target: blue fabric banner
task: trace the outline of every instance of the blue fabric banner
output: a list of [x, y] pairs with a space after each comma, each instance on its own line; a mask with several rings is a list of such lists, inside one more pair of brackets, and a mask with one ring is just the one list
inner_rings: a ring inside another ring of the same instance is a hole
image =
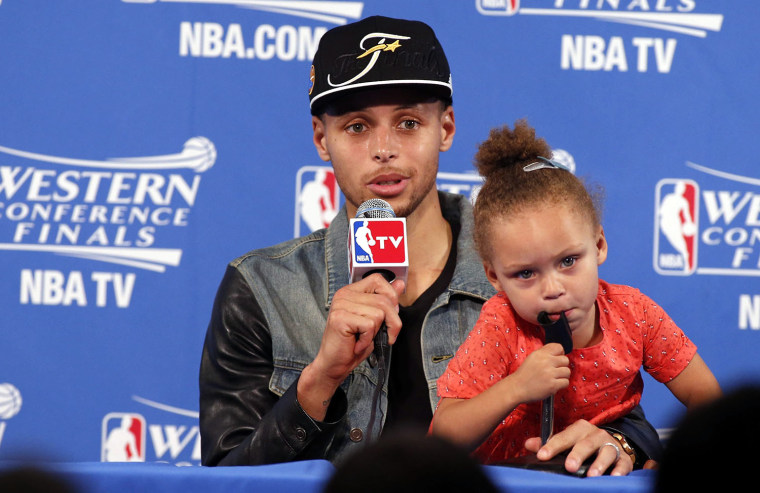
[[[30, 455], [65, 461], [132, 460], [200, 464], [197, 376], [203, 339], [216, 289], [228, 262], [246, 251], [283, 241], [328, 224], [343, 202], [331, 168], [313, 150], [308, 100], [310, 61], [321, 35], [332, 27], [374, 14], [423, 20], [435, 29], [452, 66], [457, 132], [453, 148], [441, 156], [438, 187], [475, 198], [480, 181], [471, 164], [474, 153], [491, 128], [526, 118], [578, 175], [606, 188], [604, 226], [611, 251], [599, 275], [609, 282], [634, 285], [660, 303], [692, 339], [724, 388], [760, 376], [760, 265], [760, 173], [755, 154], [760, 117], [760, 65], [755, 61], [760, 11], [755, 3], [738, 0], [468, 0], [432, 2], [385, 1], [131, 0], [0, 0], [0, 441], [0, 460]], [[648, 419], [665, 434], [684, 410], [665, 387], [648, 378], [643, 403]]]

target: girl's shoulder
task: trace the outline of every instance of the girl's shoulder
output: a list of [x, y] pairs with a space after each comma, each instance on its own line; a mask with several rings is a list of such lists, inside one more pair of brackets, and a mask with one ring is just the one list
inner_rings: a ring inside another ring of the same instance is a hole
[[609, 283], [600, 279], [599, 284], [599, 291], [597, 297], [598, 305], [604, 310], [619, 312], [645, 312], [652, 309], [658, 311], [662, 309], [651, 298], [634, 287], [626, 285]]
[[644, 315], [648, 314], [660, 317], [665, 311], [654, 300], [642, 292], [637, 288], [623, 284], [613, 284], [599, 279], [599, 292], [597, 296], [597, 302], [600, 308], [613, 312], [619, 312], [621, 313], [632, 312]]

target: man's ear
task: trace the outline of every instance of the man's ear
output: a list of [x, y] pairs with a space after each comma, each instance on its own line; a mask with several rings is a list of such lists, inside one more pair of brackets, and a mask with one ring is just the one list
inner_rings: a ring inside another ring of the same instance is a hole
[[326, 136], [325, 125], [321, 118], [317, 116], [312, 116], [313, 138], [313, 142], [320, 158], [324, 161], [328, 162], [331, 160], [329, 152], [327, 148], [326, 141], [327, 137]]
[[483, 264], [484, 269], [487, 279], [496, 290], [497, 291], [504, 291], [499, 281], [495, 271], [491, 265], [488, 262], [484, 261]]
[[453, 143], [453, 139], [456, 132], [456, 128], [453, 108], [450, 104], [441, 114], [441, 143], [439, 148], [440, 152], [448, 151]]
[[599, 226], [599, 230], [597, 234], [597, 240], [596, 244], [597, 248], [597, 265], [602, 265], [607, 257], [608, 250], [608, 246], [604, 232], [603, 227]]

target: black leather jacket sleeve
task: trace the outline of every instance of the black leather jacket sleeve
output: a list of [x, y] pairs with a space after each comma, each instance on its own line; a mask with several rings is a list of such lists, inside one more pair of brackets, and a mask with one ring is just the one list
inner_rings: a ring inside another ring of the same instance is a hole
[[337, 424], [345, 417], [347, 406], [346, 394], [339, 388], [330, 404], [327, 416], [323, 422], [315, 421], [304, 412], [296, 398], [297, 380], [281, 397], [270, 391], [269, 384], [273, 370], [271, 337], [260, 308], [249, 286], [237, 269], [229, 265], [217, 293], [203, 349], [199, 377], [200, 407], [201, 460], [203, 465], [256, 465], [296, 460], [325, 458]]

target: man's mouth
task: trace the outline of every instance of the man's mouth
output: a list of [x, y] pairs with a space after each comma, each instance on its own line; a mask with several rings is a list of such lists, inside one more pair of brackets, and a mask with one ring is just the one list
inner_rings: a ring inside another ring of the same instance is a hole
[[387, 197], [394, 196], [402, 192], [405, 188], [408, 182], [408, 178], [402, 175], [393, 173], [395, 174], [386, 174], [375, 177], [369, 182], [368, 187], [372, 192], [382, 197]]
[[375, 177], [371, 182], [371, 184], [382, 185], [390, 185], [398, 183], [404, 179], [402, 175], [393, 173], [395, 174], [390, 174], [382, 175]]

